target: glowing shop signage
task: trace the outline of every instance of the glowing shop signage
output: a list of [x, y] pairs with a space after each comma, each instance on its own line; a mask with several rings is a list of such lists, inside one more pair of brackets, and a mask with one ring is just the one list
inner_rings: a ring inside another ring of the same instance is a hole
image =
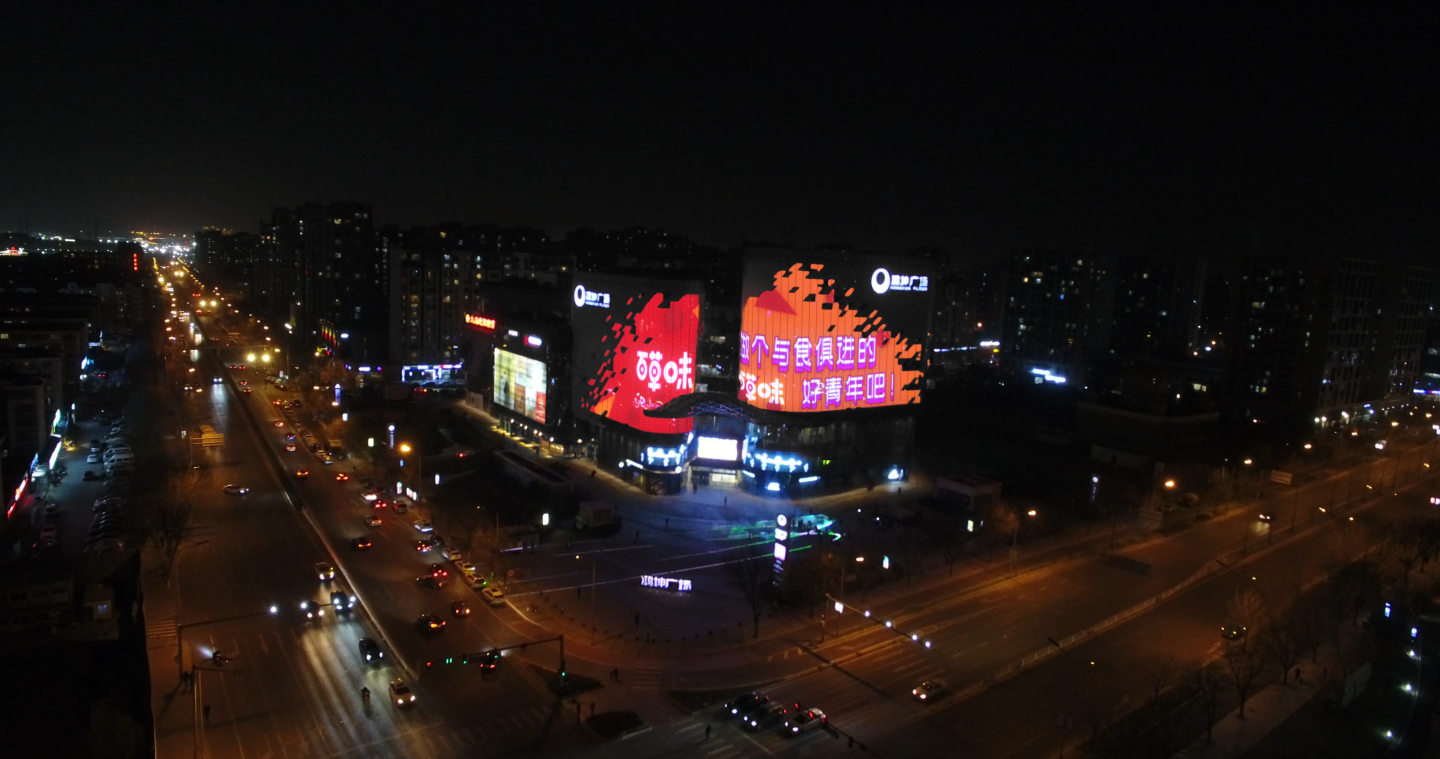
[[922, 275], [912, 275], [892, 274], [884, 267], [875, 269], [871, 276], [870, 283], [875, 293], [882, 294], [889, 292], [928, 292], [928, 276]]
[[642, 575], [641, 580], [642, 587], [649, 587], [667, 589], [673, 589], [680, 592], [688, 592], [693, 590], [692, 580], [688, 580], [647, 575]]
[[483, 331], [494, 332], [498, 327], [498, 323], [497, 319], [476, 314], [465, 313], [464, 317], [466, 324], [477, 328]]
[[577, 284], [574, 289], [573, 294], [573, 301], [576, 307], [583, 307], [587, 306], [605, 308], [610, 308], [610, 294], [608, 293], [590, 291], [585, 288], [583, 284]]

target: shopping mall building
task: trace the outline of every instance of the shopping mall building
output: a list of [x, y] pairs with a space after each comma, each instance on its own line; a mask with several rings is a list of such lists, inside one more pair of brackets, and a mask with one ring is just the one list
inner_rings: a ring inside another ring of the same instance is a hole
[[906, 480], [926, 367], [931, 277], [923, 263], [908, 258], [892, 264], [873, 255], [852, 256], [825, 251], [765, 250], [746, 253], [736, 302], [722, 302], [712, 280], [579, 272], [568, 285], [466, 316], [476, 332], [470, 367], [491, 381], [483, 399], [505, 429], [550, 454], [583, 456], [650, 493], [676, 493], [689, 486], [733, 487], [780, 496], [795, 496], [823, 490]]

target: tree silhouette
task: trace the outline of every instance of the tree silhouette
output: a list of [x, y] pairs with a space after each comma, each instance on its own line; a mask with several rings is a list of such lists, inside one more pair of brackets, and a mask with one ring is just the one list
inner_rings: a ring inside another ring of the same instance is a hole
[[766, 605], [774, 597], [773, 566], [770, 554], [760, 552], [756, 547], [751, 546], [745, 559], [735, 561], [729, 565], [732, 580], [749, 606], [753, 620], [753, 630], [752, 637], [758, 638], [759, 623]]

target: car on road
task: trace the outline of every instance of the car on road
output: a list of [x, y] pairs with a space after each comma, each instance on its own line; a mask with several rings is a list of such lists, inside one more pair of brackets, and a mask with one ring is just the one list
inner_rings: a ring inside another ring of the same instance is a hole
[[307, 600], [300, 603], [300, 610], [305, 614], [307, 619], [316, 619], [323, 618], [325, 613], [323, 605], [318, 602], [311, 600]]
[[452, 613], [457, 617], [464, 617], [468, 616], [473, 612], [468, 602], [462, 601], [457, 601], [452, 603]]
[[428, 538], [427, 539], [423, 539], [416, 542], [416, 550], [421, 553], [432, 551], [436, 544], [435, 539]]
[[295, 434], [291, 433], [287, 433], [284, 438], [288, 441], [292, 441], [296, 440]]
[[1261, 512], [1258, 516], [1259, 521], [1268, 523], [1272, 521], [1273, 517], [1272, 513], [1266, 512]]
[[320, 581], [329, 581], [335, 579], [336, 571], [334, 565], [328, 562], [318, 562], [313, 566]]
[[829, 721], [823, 710], [812, 708], [798, 710], [796, 714], [785, 721], [782, 731], [790, 735], [796, 735], [822, 727]]
[[276, 427], [283, 427], [285, 423], [283, 420], [276, 419], [271, 424]]
[[930, 701], [935, 699], [945, 692], [946, 688], [944, 681], [936, 679], [925, 680], [912, 690], [912, 696], [917, 699], [923, 701]]
[[249, 493], [249, 488], [236, 484], [228, 484], [222, 487], [222, 491], [226, 494], [235, 495], [245, 495]]
[[1222, 637], [1226, 640], [1233, 641], [1238, 640], [1245, 637], [1247, 630], [1246, 626], [1233, 623], [1222, 625], [1221, 632]]
[[760, 730], [783, 721], [788, 709], [776, 701], [771, 701], [758, 708], [753, 710], [746, 716], [745, 725], [752, 730]]
[[376, 641], [368, 637], [364, 637], [359, 640], [359, 650], [361, 654], [367, 662], [378, 661], [384, 657], [383, 652]]
[[293, 443], [288, 443], [285, 447], [286, 452], [294, 452], [297, 450], [297, 446]]
[[377, 509], [385, 509], [390, 507], [390, 503], [382, 499], [378, 499], [372, 502], [373, 507]]
[[88, 454], [86, 459], [86, 463], [92, 464], [101, 463], [101, 459], [99, 455], [95, 453]]
[[119, 508], [124, 504], [123, 499], [117, 496], [108, 496], [97, 499], [92, 506], [92, 511], [101, 511]]
[[427, 571], [431, 576], [438, 577], [449, 577], [449, 572], [443, 565], [436, 563], [432, 563], [427, 567]]
[[399, 706], [406, 707], [413, 705], [416, 699], [415, 695], [402, 679], [395, 679], [390, 682], [389, 687], [390, 698]]
[[428, 587], [437, 590], [443, 589], [448, 583], [448, 579], [444, 577], [440, 577], [432, 575], [425, 575], [417, 578], [417, 583], [424, 587]]
[[769, 702], [770, 698], [761, 692], [757, 691], [750, 691], [739, 696], [726, 703], [723, 708], [725, 716], [742, 717], [754, 708]]
[[447, 623], [444, 619], [436, 615], [430, 614], [422, 614], [417, 617], [416, 624], [419, 629], [423, 632], [439, 633], [443, 631]]
[[251, 388], [246, 387], [242, 388], [240, 392], [243, 394], [251, 394], [252, 392]]
[[396, 500], [392, 505], [396, 514], [404, 514], [408, 512], [408, 507], [405, 502]]
[[95, 481], [103, 479], [103, 475], [97, 474], [95, 471], [87, 470], [83, 473], [82, 480], [87, 481]]
[[362, 492], [362, 498], [367, 501], [373, 501], [378, 500], [381, 492], [380, 489], [372, 485], [366, 485]]
[[366, 537], [362, 536], [354, 539], [352, 542], [353, 547], [358, 550], [368, 550], [373, 546], [372, 541]]
[[497, 588], [491, 587], [486, 587], [481, 593], [482, 599], [488, 604], [492, 606], [504, 606], [506, 603], [503, 591]]
[[340, 590], [335, 590], [330, 593], [331, 604], [337, 613], [347, 612], [353, 610], [357, 600], [356, 596], [348, 594]]
[[308, 469], [301, 469], [295, 471], [295, 477], [300, 479], [304, 479], [309, 477], [310, 473]]
[[59, 507], [55, 502], [51, 501], [46, 503], [43, 508], [43, 515], [47, 517], [55, 516], [59, 514]]
[[365, 524], [370, 527], [379, 527], [382, 523], [382, 518], [376, 515], [372, 514], [365, 517]]
[[444, 549], [443, 554], [447, 560], [455, 561], [463, 559], [463, 553], [458, 548], [451, 547]]
[[501, 660], [501, 655], [499, 651], [491, 650], [490, 651], [482, 652], [475, 661], [483, 670], [496, 670]]
[[416, 530], [423, 533], [429, 533], [433, 531], [433, 523], [429, 520], [422, 519], [414, 522], [413, 524]]
[[328, 465], [332, 464], [336, 460], [329, 453], [322, 450], [315, 450], [319, 448], [317, 444], [316, 446], [312, 446], [312, 450], [314, 450], [323, 464]]
[[335, 479], [337, 481], [350, 481], [350, 476], [345, 473], [341, 472], [336, 474]]

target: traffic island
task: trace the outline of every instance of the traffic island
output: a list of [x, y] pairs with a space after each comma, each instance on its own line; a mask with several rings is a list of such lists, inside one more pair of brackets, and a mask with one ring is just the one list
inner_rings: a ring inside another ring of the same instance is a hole
[[588, 718], [584, 721], [596, 734], [605, 739], [611, 739], [624, 738], [648, 730], [649, 726], [634, 711], [610, 711], [598, 713]]

